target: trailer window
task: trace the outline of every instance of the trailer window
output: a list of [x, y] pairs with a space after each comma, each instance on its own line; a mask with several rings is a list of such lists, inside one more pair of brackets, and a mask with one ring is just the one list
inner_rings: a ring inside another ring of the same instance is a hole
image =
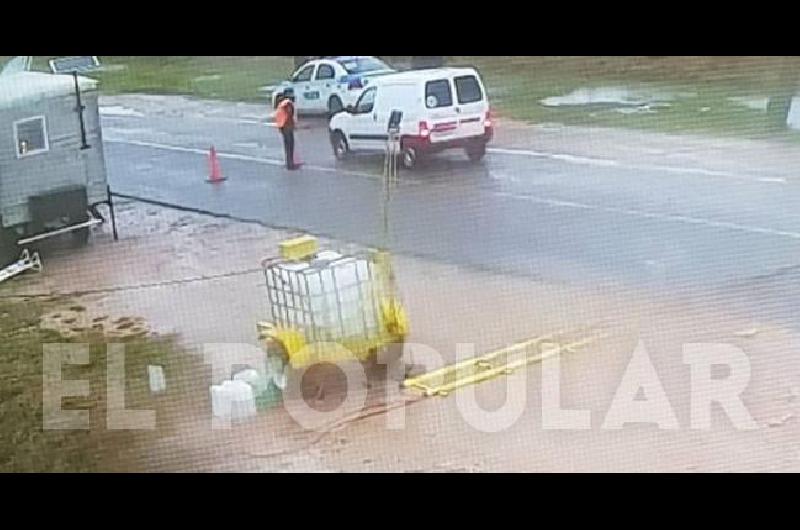
[[14, 135], [16, 146], [17, 157], [19, 158], [45, 152], [49, 149], [48, 141], [46, 131], [46, 125], [44, 116], [41, 116], [17, 121], [14, 124]]

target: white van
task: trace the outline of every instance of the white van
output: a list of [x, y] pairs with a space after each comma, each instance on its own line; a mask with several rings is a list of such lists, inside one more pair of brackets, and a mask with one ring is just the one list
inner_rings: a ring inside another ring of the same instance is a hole
[[374, 84], [363, 92], [356, 104], [331, 118], [330, 131], [333, 150], [337, 159], [344, 159], [353, 151], [385, 151], [388, 135], [388, 122], [393, 109], [403, 112], [400, 127], [402, 163], [405, 168], [412, 169], [421, 157], [427, 154], [453, 148], [464, 148], [470, 160], [476, 162], [484, 157], [487, 144], [493, 136], [493, 127], [485, 88], [478, 73], [473, 68], [443, 68], [386, 75], [375, 80]]

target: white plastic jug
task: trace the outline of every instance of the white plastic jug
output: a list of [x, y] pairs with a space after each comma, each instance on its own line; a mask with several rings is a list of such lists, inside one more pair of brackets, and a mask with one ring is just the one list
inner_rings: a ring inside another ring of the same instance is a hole
[[244, 381], [224, 381], [223, 388], [227, 387], [231, 398], [231, 419], [241, 419], [251, 417], [256, 415], [255, 399], [252, 387]]
[[247, 383], [243, 381], [226, 381], [221, 385], [214, 385], [211, 387], [212, 409], [212, 414], [218, 418], [241, 419], [251, 417], [256, 415], [256, 411], [255, 400], [252, 387]]
[[226, 389], [221, 385], [212, 385], [210, 388], [212, 407], [212, 415], [217, 418], [230, 418], [230, 396]]
[[233, 381], [243, 381], [252, 387], [254, 395], [258, 396], [266, 390], [269, 383], [269, 378], [260, 374], [256, 369], [247, 369], [237, 373], [233, 377]]

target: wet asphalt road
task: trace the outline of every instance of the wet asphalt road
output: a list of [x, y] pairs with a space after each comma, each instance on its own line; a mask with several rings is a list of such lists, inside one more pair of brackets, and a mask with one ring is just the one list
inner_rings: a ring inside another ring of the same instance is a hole
[[[460, 151], [439, 155], [414, 172], [404, 172], [393, 196], [391, 245], [394, 251], [498, 271], [510, 271], [548, 280], [599, 285], [616, 284], [686, 292], [769, 274], [800, 261], [800, 193], [790, 184], [675, 171], [645, 170], [581, 160], [560, 159], [496, 147], [481, 165], [471, 165]], [[196, 208], [372, 245], [382, 243], [380, 205], [382, 156], [366, 156], [338, 164], [332, 157], [323, 120], [307, 119], [298, 135], [298, 150], [306, 166], [295, 173], [282, 168], [279, 134], [260, 120], [194, 119], [165, 116], [106, 116], [103, 120], [109, 178], [114, 192]], [[213, 143], [219, 150], [225, 183], [208, 185], [207, 149]]]

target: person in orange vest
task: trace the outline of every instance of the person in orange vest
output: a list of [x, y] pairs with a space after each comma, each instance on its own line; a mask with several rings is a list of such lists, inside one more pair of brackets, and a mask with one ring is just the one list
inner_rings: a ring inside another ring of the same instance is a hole
[[275, 122], [282, 135], [285, 154], [286, 166], [288, 170], [296, 170], [299, 166], [295, 164], [294, 151], [294, 131], [296, 124], [295, 108], [293, 100], [293, 96], [283, 96], [280, 101], [277, 108], [275, 118]]

